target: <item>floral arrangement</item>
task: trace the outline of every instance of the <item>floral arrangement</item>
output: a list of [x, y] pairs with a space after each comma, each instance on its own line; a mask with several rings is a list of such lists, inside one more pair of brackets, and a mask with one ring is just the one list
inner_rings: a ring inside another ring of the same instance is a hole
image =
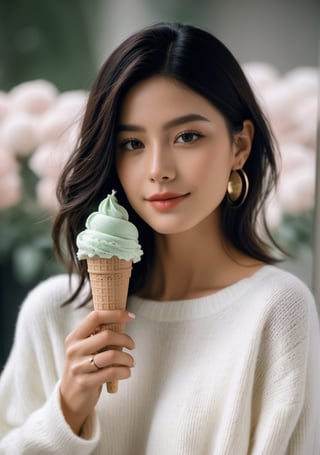
[[313, 67], [303, 67], [294, 69], [281, 76], [273, 66], [262, 63], [249, 63], [244, 66], [244, 70], [271, 125], [278, 143], [281, 161], [279, 164], [280, 170], [279, 184], [274, 194], [270, 195], [267, 213], [267, 220], [270, 228], [278, 242], [289, 252], [295, 252], [302, 247], [312, 248], [313, 212], [315, 200], [317, 132], [318, 124], [318, 104], [319, 84], [318, 69]]
[[54, 85], [45, 80], [36, 80], [19, 84], [8, 93], [0, 92], [0, 258], [0, 262], [11, 261], [15, 278], [18, 282], [24, 284], [46, 276], [57, 270], [58, 266], [52, 256], [50, 235], [52, 218], [57, 209], [57, 200], [55, 194], [55, 189], [58, 176], [75, 145], [79, 132], [81, 118], [87, 98], [87, 93], [83, 91], [72, 91], [60, 93]]
[[[57, 209], [55, 189], [58, 176], [75, 145], [87, 96], [86, 91], [72, 91], [60, 93], [52, 83], [41, 79], [20, 84], [7, 93], [0, 91], [0, 262], [11, 261], [17, 282], [26, 283], [50, 274], [58, 267], [52, 257], [50, 234], [52, 217]], [[262, 63], [248, 63], [242, 66], [272, 126], [279, 144], [281, 159], [281, 171], [279, 185], [275, 193], [270, 196], [267, 213], [269, 227], [283, 247], [311, 246], [313, 206], [314, 206], [316, 157], [318, 76], [316, 68], [298, 68], [282, 75], [272, 66]]]

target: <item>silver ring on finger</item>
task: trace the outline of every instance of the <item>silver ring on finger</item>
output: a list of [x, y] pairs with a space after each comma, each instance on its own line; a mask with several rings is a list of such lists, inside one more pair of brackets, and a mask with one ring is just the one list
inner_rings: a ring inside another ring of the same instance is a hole
[[100, 367], [96, 364], [95, 359], [95, 355], [92, 355], [90, 358], [89, 363], [91, 364], [98, 370], [102, 369], [102, 367]]

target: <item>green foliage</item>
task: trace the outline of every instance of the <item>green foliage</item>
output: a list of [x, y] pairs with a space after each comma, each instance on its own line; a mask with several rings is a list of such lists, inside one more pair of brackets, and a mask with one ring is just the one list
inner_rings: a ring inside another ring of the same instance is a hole
[[282, 217], [282, 221], [278, 229], [274, 232], [274, 236], [279, 245], [281, 245], [284, 249], [290, 253], [295, 254], [299, 248], [303, 247], [306, 248], [312, 248], [313, 240], [314, 216], [314, 210], [308, 210], [310, 211], [303, 212], [298, 215], [292, 215], [284, 213]]
[[0, 76], [0, 90], [7, 90], [21, 82], [36, 79], [44, 79], [52, 81], [61, 90], [87, 88], [95, 71], [95, 66], [89, 39], [85, 15], [84, 2], [79, 0], [56, 0], [52, 2], [40, 0], [13, 0], [0, 2], [0, 53], [1, 57]]

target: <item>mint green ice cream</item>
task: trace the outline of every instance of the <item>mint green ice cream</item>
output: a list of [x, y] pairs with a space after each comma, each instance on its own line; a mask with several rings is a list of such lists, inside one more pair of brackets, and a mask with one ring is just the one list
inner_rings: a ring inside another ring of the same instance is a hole
[[98, 211], [91, 213], [86, 220], [86, 229], [78, 234], [76, 242], [78, 247], [77, 258], [82, 259], [92, 258], [96, 257], [108, 259], [115, 256], [123, 260], [136, 262], [140, 261], [143, 252], [138, 241], [138, 231], [134, 224], [128, 221], [128, 214], [125, 208], [118, 203], [115, 190], [111, 190], [113, 191], [99, 204]]

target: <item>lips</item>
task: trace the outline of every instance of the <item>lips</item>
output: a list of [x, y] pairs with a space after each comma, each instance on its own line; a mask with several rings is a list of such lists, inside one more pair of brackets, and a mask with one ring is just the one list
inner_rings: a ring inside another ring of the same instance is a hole
[[166, 192], [168, 193], [162, 193], [154, 194], [145, 200], [149, 201], [153, 208], [159, 211], [163, 211], [171, 209], [176, 206], [182, 202], [188, 197], [190, 193], [172, 193]]
[[188, 193], [183, 194], [179, 193], [171, 193], [167, 192], [169, 193], [161, 193], [155, 194], [146, 199], [149, 201], [163, 201], [175, 199], [183, 197], [187, 195]]

